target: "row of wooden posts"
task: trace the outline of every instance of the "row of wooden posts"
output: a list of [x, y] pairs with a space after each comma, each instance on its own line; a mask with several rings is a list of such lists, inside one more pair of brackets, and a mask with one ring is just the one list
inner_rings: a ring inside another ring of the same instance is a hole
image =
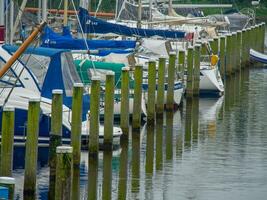
[[[73, 88], [72, 114], [71, 133], [71, 146], [62, 146], [62, 116], [63, 90], [53, 90], [51, 116], [51, 127], [49, 149], [50, 183], [49, 195], [50, 199], [71, 199], [71, 194], [73, 189], [79, 190], [79, 186], [72, 184], [72, 170], [80, 166], [81, 133], [83, 85], [80, 83], [76, 83]], [[165, 79], [166, 57], [160, 57], [158, 66], [157, 68], [155, 60], [150, 60], [148, 66], [148, 81], [147, 118], [148, 124], [154, 124], [156, 115], [162, 115], [164, 111], [164, 96], [165, 84], [168, 84], [166, 107], [167, 110], [173, 110], [174, 106], [174, 83], [177, 72], [182, 80], [184, 76], [185, 64], [187, 67], [186, 97], [191, 98], [199, 95], [200, 67], [200, 57], [204, 52], [206, 48], [204, 43], [199, 42], [193, 47], [189, 47], [186, 56], [186, 52], [180, 50], [178, 60], [175, 52], [170, 54], [168, 64], [167, 80]], [[213, 54], [219, 54], [220, 60], [220, 72], [223, 78], [229, 76], [236, 71], [241, 70], [241, 66], [246, 66], [249, 61], [249, 49], [252, 48], [258, 51], [263, 51], [264, 45], [265, 24], [263, 23], [225, 36], [215, 37], [210, 43]], [[24, 195], [34, 195], [36, 188], [36, 180], [39, 126], [40, 102], [40, 98], [34, 98], [29, 100], [27, 127], [27, 134], [25, 160]], [[15, 181], [12, 177], [13, 150], [14, 134], [14, 119], [15, 117], [14, 108], [8, 107], [4, 107], [2, 117], [2, 130], [0, 172], [0, 185], [8, 186], [10, 190], [10, 199], [13, 199]], [[100, 78], [96, 76], [92, 78], [90, 101], [90, 116], [89, 155], [94, 156], [98, 154], [99, 146], [99, 117], [100, 95]], [[113, 71], [106, 75], [104, 122], [104, 150], [112, 150], [113, 132], [114, 90], [115, 81]], [[129, 80], [130, 82], [129, 68], [126, 67], [122, 69], [121, 86], [121, 110], [120, 125], [123, 132], [123, 137], [128, 138], [129, 126]], [[133, 129], [139, 129], [141, 126], [141, 111], [143, 73], [143, 69], [142, 65], [136, 65], [134, 72], [135, 87], [134, 88], [134, 100], [132, 120], [132, 125]]]

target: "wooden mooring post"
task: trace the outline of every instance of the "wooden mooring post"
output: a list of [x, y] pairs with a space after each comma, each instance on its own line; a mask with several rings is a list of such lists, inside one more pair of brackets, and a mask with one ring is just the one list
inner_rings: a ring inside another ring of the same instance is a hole
[[92, 156], [97, 156], [99, 149], [99, 121], [100, 93], [100, 77], [96, 76], [93, 76], [91, 79], [92, 83], [91, 84], [90, 105], [90, 125], [89, 144], [89, 155]]
[[55, 197], [56, 200], [60, 199], [69, 200], [73, 198], [71, 198], [71, 194], [72, 188], [71, 190], [72, 180], [72, 176], [73, 156], [73, 148], [69, 146], [59, 146], [56, 148], [57, 158], [56, 177]]
[[9, 107], [7, 106], [3, 108], [2, 119], [2, 130], [1, 147], [1, 151], [0, 176], [12, 177], [13, 163], [13, 154], [14, 134], [14, 120], [15, 116], [14, 111], [15, 111], [14, 107]]
[[141, 113], [142, 93], [143, 72], [143, 66], [141, 65], [136, 65], [135, 67], [134, 78], [135, 82], [134, 91], [134, 102], [133, 109], [132, 124], [132, 128], [135, 129], [140, 129], [141, 123]]
[[243, 29], [242, 32], [242, 42], [241, 57], [241, 68], [244, 68], [245, 67], [246, 57], [246, 34], [247, 34], [245, 29]]
[[56, 150], [57, 146], [61, 146], [62, 144], [62, 114], [63, 108], [62, 110], [63, 104], [63, 90], [53, 90], [52, 93], [52, 99], [51, 120], [51, 128], [49, 144], [49, 165], [50, 169], [49, 178], [49, 199], [54, 199], [55, 195], [55, 187], [56, 167]]
[[147, 99], [147, 121], [149, 125], [154, 124], [155, 120], [155, 101], [156, 83], [156, 61], [154, 60], [150, 60], [148, 64], [148, 82]]
[[39, 127], [40, 105], [40, 98], [30, 98], [29, 101], [28, 111], [27, 128], [26, 150], [25, 155], [26, 155], [25, 162], [24, 186], [24, 192], [23, 192], [25, 196], [34, 196], [36, 192], [36, 179], [37, 165], [38, 145]]
[[174, 86], [176, 67], [176, 53], [174, 52], [170, 52], [169, 59], [168, 72], [167, 89], [166, 107], [166, 110], [169, 111], [173, 110], [174, 106]]
[[128, 138], [129, 130], [129, 80], [130, 82], [129, 73], [129, 69], [128, 67], [124, 67], [122, 68], [121, 85], [121, 111], [120, 122], [120, 126], [122, 130], [123, 134], [123, 138], [124, 137]]
[[241, 70], [241, 61], [242, 45], [242, 31], [237, 31], [237, 42], [236, 49], [237, 53], [236, 58], [236, 68], [238, 72]]
[[159, 116], [163, 114], [164, 110], [164, 101], [165, 83], [165, 74], [166, 62], [166, 58], [161, 56], [159, 59], [158, 72], [157, 90], [156, 106], [156, 110], [157, 116]]
[[113, 144], [113, 132], [114, 112], [114, 97], [115, 77], [115, 73], [112, 71], [111, 71], [106, 74], [105, 94], [105, 99], [104, 118], [104, 142], [103, 146], [104, 150], [112, 150]]
[[195, 46], [194, 57], [194, 62], [193, 79], [193, 96], [199, 96], [199, 91], [200, 75], [200, 52], [201, 46], [200, 44], [196, 44]]
[[231, 38], [232, 36], [231, 34], [227, 34], [226, 37], [226, 68], [225, 73], [226, 71], [225, 75], [228, 76], [230, 76], [232, 72], [232, 64], [231, 59], [232, 61], [232, 54], [231, 56], [232, 50], [232, 42]]
[[185, 62], [185, 52], [184, 50], [180, 50], [179, 52], [178, 59], [178, 70], [180, 77], [179, 77], [182, 81], [183, 84], [184, 82], [184, 78]]
[[194, 69], [193, 62], [194, 62], [193, 59], [194, 50], [192, 46], [191, 45], [188, 49], [187, 60], [187, 76], [186, 93], [186, 98], [192, 98], [193, 96], [193, 67]]
[[220, 38], [219, 53], [220, 63], [219, 68], [222, 79], [224, 80], [225, 74], [226, 65], [224, 64], [226, 64], [225, 61], [225, 54], [226, 42], [226, 38], [225, 36], [221, 36]]
[[82, 122], [83, 97], [84, 87], [82, 83], [74, 83], [73, 89], [72, 102], [72, 107], [71, 128], [71, 143], [73, 154], [73, 173], [72, 188], [71, 186], [72, 192], [72, 199], [79, 199], [80, 197], [80, 177], [79, 175], [81, 151], [81, 142]]

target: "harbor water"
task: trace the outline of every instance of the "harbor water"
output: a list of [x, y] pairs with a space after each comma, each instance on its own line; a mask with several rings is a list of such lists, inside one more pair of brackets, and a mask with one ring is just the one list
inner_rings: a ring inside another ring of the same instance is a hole
[[[91, 199], [194, 199], [212, 200], [237, 199], [265, 199], [267, 194], [267, 120], [266, 116], [267, 106], [267, 68], [251, 68], [226, 80], [226, 94], [220, 98], [202, 98], [188, 102], [184, 101], [183, 107], [173, 113], [165, 113], [163, 120], [158, 119], [154, 127], [149, 127], [145, 124], [139, 132], [130, 132], [129, 141], [121, 141], [121, 148], [114, 152], [100, 153], [98, 162], [92, 159], [88, 162], [88, 153], [84, 150], [81, 157], [80, 178], [80, 199], [87, 199], [88, 193]], [[40, 147], [38, 154], [37, 199], [47, 199], [49, 187], [48, 148]], [[24, 155], [25, 151], [24, 147], [16, 147], [14, 153], [14, 169], [13, 174], [16, 179], [16, 199], [23, 199]], [[90, 186], [88, 187], [88, 176]]]

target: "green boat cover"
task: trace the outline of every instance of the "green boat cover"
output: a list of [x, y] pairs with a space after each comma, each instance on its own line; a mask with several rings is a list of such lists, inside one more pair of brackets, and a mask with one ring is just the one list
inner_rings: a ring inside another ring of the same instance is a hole
[[86, 61], [82, 60], [76, 59], [78, 60], [74, 60], [75, 65], [78, 73], [82, 81], [85, 85], [87, 85], [91, 84], [91, 76], [90, 69], [96, 69], [98, 75], [100, 74], [105, 76], [105, 71], [113, 71], [115, 74], [115, 82], [116, 88], [120, 88], [121, 86], [120, 80], [121, 78], [121, 71], [124, 66], [125, 68], [125, 64], [121, 63], [114, 63], [97, 61], [85, 60]]

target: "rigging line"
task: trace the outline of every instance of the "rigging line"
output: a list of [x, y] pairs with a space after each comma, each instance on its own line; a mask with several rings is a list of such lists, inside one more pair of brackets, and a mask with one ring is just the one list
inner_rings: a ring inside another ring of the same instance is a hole
[[[76, 15], [79, 26], [82, 34], [83, 39], [85, 43], [86, 47], [88, 51], [89, 52], [89, 47], [87, 43], [85, 35], [81, 25], [81, 22], [80, 21], [77, 13], [78, 13], [73, 0], [71, 0], [73, 7], [75, 11], [75, 15]], [[94, 73], [96, 76], [96, 69], [94, 64], [93, 62]], [[91, 55], [89, 53], [87, 54]]]
[[23, 14], [25, 15], [22, 17], [24, 17], [28, 20], [32, 22], [35, 26], [39, 24], [40, 23], [35, 23], [35, 22], [31, 20], [33, 19], [26, 15], [24, 13], [25, 11], [21, 9], [17, 1], [13, 0], [11, 0], [15, 3], [13, 4], [16, 5], [16, 6], [20, 13], [21, 12], [22, 13], [21, 16], [21, 18]]
[[[25, 69], [24, 65], [22, 68], [22, 69], [18, 75], [16, 80], [14, 84], [12, 85], [11, 89], [8, 94], [4, 101], [4, 102], [1, 108], [0, 109], [1, 113], [4, 107], [8, 101], [14, 89], [15, 88], [18, 81], [20, 77]], [[32, 55], [30, 53], [30, 55], [27, 59], [25, 63], [25, 66], [28, 64], [29, 60]], [[34, 46], [34, 49], [37, 47], [38, 43], [36, 42]], [[35, 41], [39, 41], [36, 39], [39, 39], [40, 35], [39, 37], [37, 37], [33, 40]], [[16, 62], [19, 63], [19, 60]]]
[[97, 14], [97, 12], [98, 12], [100, 7], [102, 3], [102, 0], [99, 0], [97, 8], [95, 12], [95, 18]]

